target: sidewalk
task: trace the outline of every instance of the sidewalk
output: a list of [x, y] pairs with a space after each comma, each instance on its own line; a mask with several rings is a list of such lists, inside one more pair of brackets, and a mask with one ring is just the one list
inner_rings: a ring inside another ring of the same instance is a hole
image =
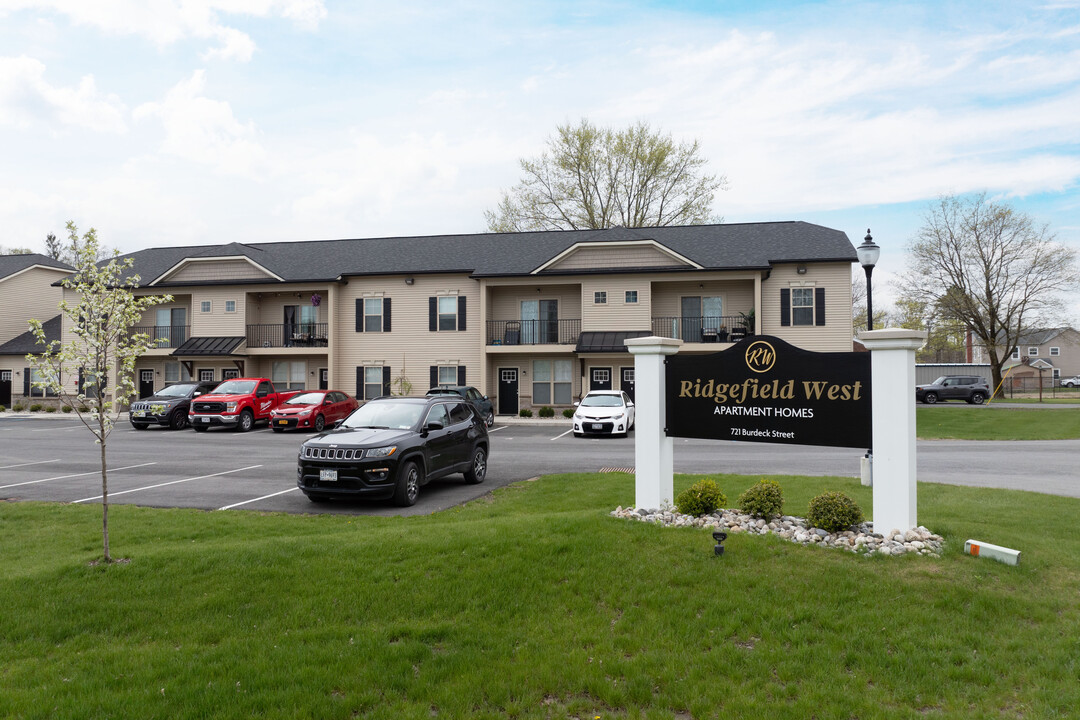
[[572, 425], [572, 420], [569, 418], [564, 418], [559, 414], [553, 418], [523, 418], [518, 416], [500, 415], [495, 415], [495, 426], [504, 425], [543, 426], [549, 426], [554, 428], [561, 427], [568, 427]]

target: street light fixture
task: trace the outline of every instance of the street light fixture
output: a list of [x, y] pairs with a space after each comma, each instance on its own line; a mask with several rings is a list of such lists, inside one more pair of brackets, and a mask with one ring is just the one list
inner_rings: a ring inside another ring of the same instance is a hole
[[880, 247], [875, 244], [868, 228], [867, 233], [862, 244], [856, 248], [858, 259], [866, 274], [867, 320], [867, 330], [873, 330], [872, 293], [871, 275], [880, 255]]

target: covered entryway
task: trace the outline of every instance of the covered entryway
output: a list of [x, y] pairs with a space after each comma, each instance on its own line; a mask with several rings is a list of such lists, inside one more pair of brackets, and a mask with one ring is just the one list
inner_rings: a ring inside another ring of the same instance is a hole
[[610, 390], [613, 388], [612, 381], [612, 367], [592, 367], [590, 374], [590, 391], [597, 390]]
[[138, 395], [139, 399], [147, 398], [154, 394], [154, 370], [150, 369], [143, 369], [139, 371], [139, 384]]
[[498, 413], [502, 415], [514, 415], [518, 414], [519, 390], [518, 368], [499, 368], [498, 398]]

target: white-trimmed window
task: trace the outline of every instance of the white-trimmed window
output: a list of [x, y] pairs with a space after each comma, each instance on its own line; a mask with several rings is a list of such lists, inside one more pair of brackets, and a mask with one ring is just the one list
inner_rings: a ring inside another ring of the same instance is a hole
[[457, 319], [459, 302], [457, 296], [446, 296], [438, 298], [438, 331], [457, 331]]
[[271, 380], [277, 389], [304, 390], [306, 383], [306, 361], [274, 361], [272, 365]]
[[236, 300], [225, 300], [225, 313], [236, 313]]
[[364, 368], [363, 373], [364, 382], [363, 387], [363, 391], [364, 399], [369, 400], [383, 395], [383, 387], [384, 371], [382, 366], [369, 366]]
[[181, 382], [191, 382], [191, 377], [186, 368], [179, 362], [165, 362], [165, 384], [171, 384]]
[[215, 369], [200, 369], [198, 372], [198, 377], [200, 382], [213, 382], [215, 377]]
[[793, 326], [812, 326], [814, 323], [814, 292], [815, 288], [811, 287], [805, 288], [791, 288], [791, 318]]
[[624, 300], [625, 304], [638, 304], [638, 290], [626, 290], [625, 293], [625, 298]]
[[1011, 357], [1015, 360], [1019, 360], [1021, 356], [1020, 357], [1020, 352], [1019, 347], [1014, 347]]
[[594, 291], [594, 304], [607, 304], [607, 295], [606, 291]]
[[1060, 347], [1049, 347], [1049, 356], [1054, 357], [1060, 356]]
[[533, 360], [533, 403], [541, 405], [569, 405], [572, 401], [572, 373], [573, 361], [569, 359], [559, 359], [555, 360]]
[[1060, 377], [1060, 369], [1058, 368], [1053, 368], [1052, 371], [1052, 375], [1053, 379], [1059, 379]]
[[212, 310], [212, 302], [208, 300], [200, 302], [200, 312], [205, 313], [210, 313]]
[[458, 385], [458, 366], [456, 365], [442, 366], [438, 366], [437, 376], [438, 384], [441, 385]]
[[383, 298], [378, 298], [365, 298], [363, 301], [364, 317], [363, 322], [363, 328], [365, 332], [384, 332], [384, 305]]
[[222, 371], [222, 380], [238, 379], [240, 376], [240, 371], [237, 369], [227, 369]]
[[30, 397], [55, 397], [56, 393], [50, 388], [46, 388], [33, 385], [36, 383], [45, 381], [48, 377], [40, 368], [32, 367], [30, 370]]
[[1027, 353], [1029, 357], [1038, 357], [1039, 353], [1039, 349], [1037, 346], [1033, 346], [1027, 348]]

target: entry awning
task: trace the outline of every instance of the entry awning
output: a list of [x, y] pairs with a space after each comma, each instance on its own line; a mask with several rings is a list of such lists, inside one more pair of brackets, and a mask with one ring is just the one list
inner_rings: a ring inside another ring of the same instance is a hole
[[651, 335], [651, 331], [608, 331], [604, 332], [581, 332], [574, 352], [581, 353], [614, 352], [624, 353], [628, 352], [624, 341], [630, 338], [645, 337]]
[[234, 350], [244, 343], [247, 338], [242, 337], [191, 337], [173, 351], [172, 356], [227, 356], [232, 354]]

